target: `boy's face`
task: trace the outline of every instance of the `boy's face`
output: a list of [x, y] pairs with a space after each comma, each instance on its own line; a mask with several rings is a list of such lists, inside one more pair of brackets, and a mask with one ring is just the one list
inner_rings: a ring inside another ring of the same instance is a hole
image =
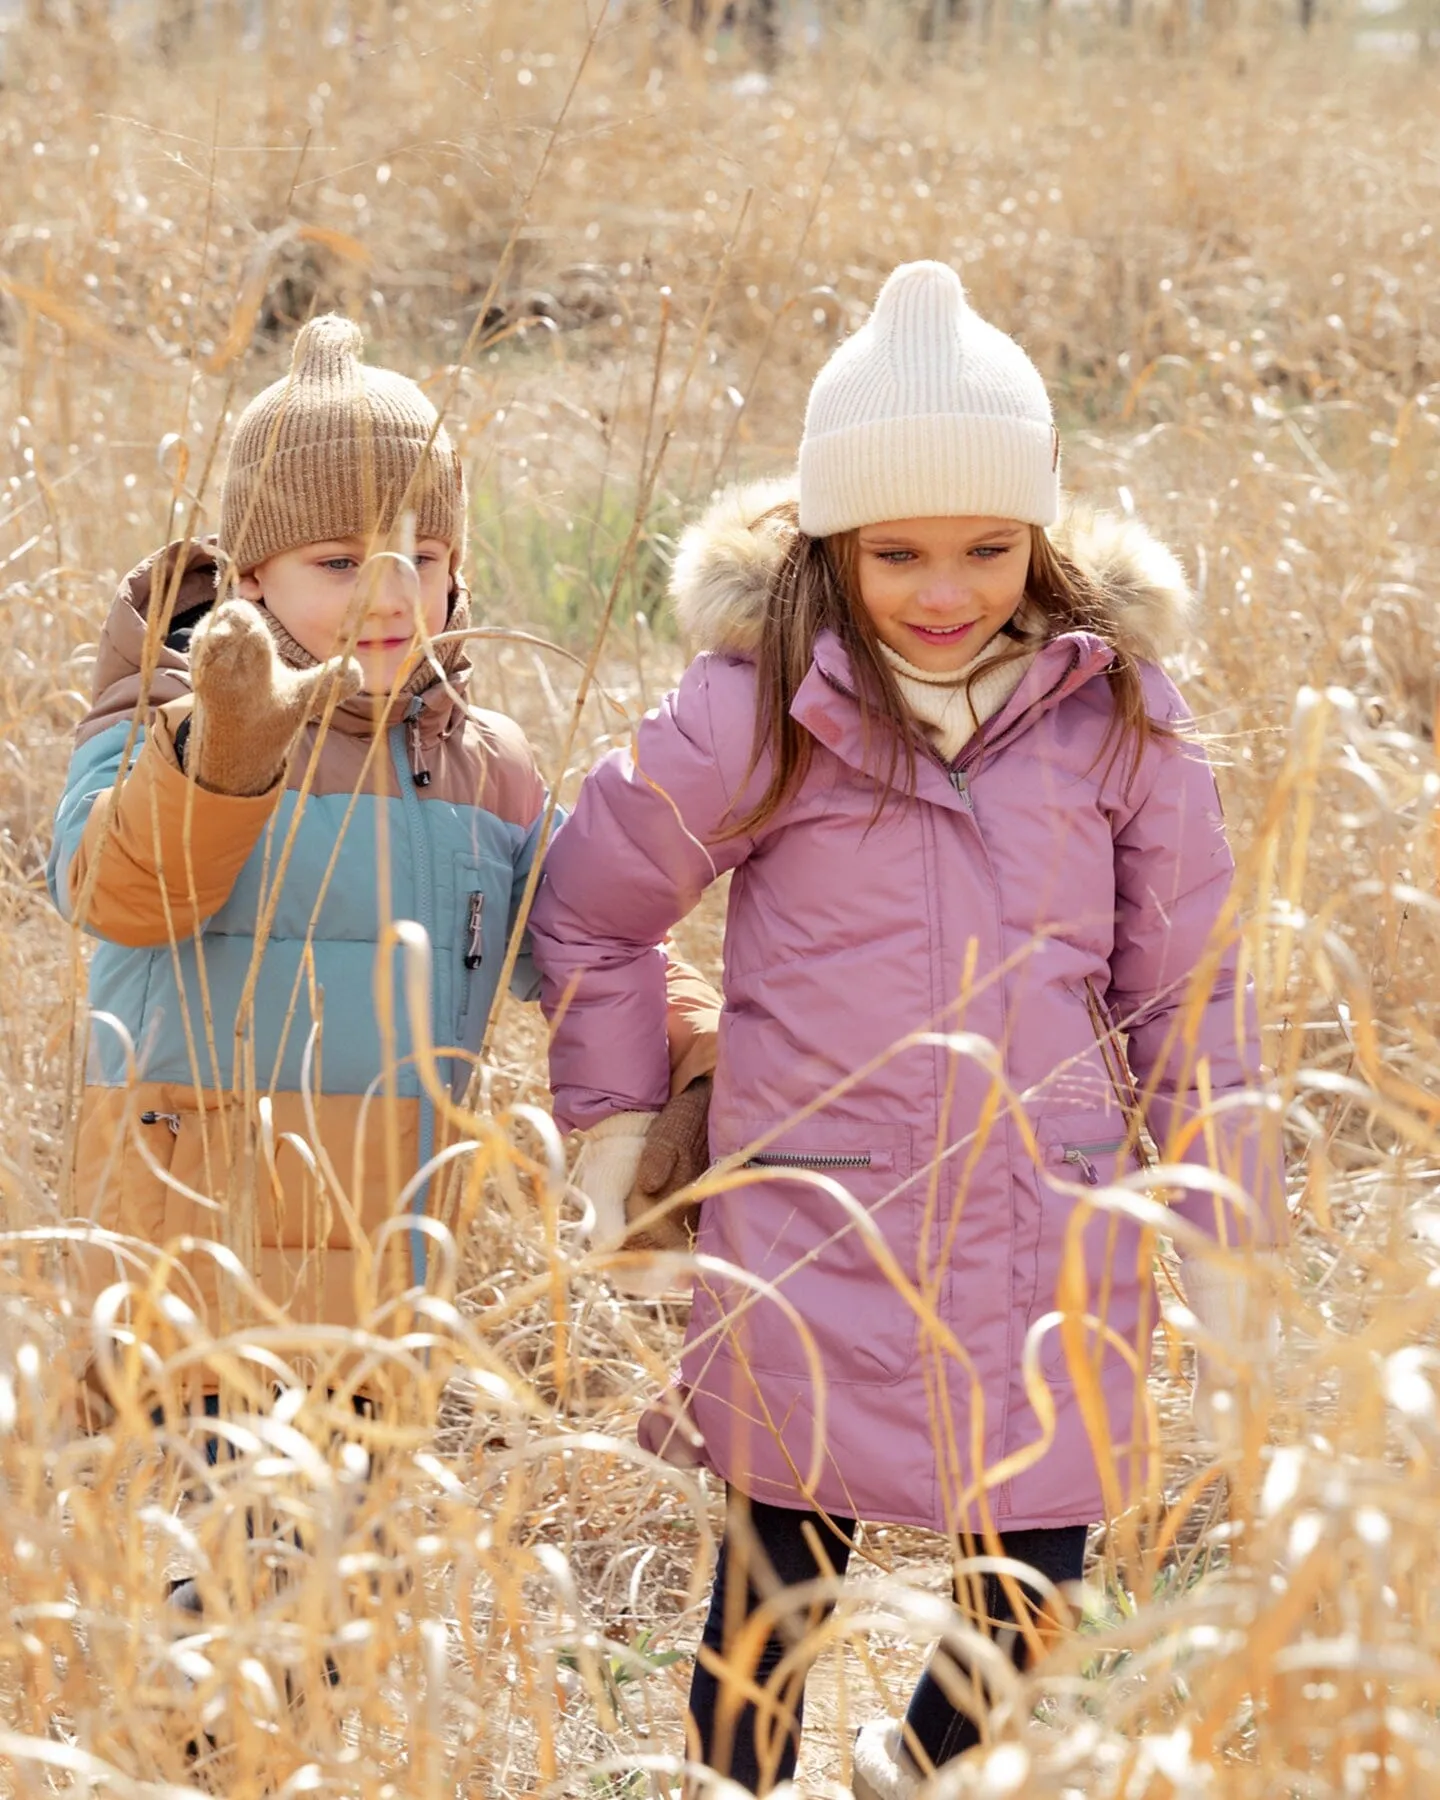
[[308, 653], [323, 661], [338, 651], [352, 629], [356, 635], [353, 653], [363, 670], [365, 693], [385, 695], [413, 673], [421, 653], [416, 611], [431, 637], [443, 630], [449, 612], [450, 547], [437, 539], [420, 540], [414, 553], [415, 578], [395, 557], [385, 557], [365, 566], [366, 542], [359, 538], [320, 541], [278, 553], [239, 578], [239, 593], [263, 603], [283, 627]]

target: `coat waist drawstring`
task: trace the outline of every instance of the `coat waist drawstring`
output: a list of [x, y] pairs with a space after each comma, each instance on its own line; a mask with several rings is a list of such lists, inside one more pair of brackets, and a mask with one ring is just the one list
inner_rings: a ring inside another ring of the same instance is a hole
[[422, 742], [420, 717], [416, 715], [406, 722], [406, 730], [409, 766], [414, 785], [421, 788], [430, 786], [431, 776]]

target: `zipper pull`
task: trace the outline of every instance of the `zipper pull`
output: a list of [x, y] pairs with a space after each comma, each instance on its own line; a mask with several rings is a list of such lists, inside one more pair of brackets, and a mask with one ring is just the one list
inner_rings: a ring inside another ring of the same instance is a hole
[[483, 891], [473, 891], [469, 897], [468, 926], [469, 939], [463, 965], [470, 970], [480, 967], [483, 961], [483, 933], [484, 895]]
[[1099, 1185], [1098, 1173], [1094, 1164], [1085, 1152], [1075, 1147], [1064, 1150], [1063, 1161], [1068, 1164], [1080, 1167], [1082, 1179], [1086, 1185], [1094, 1187]]
[[964, 770], [952, 766], [948, 771], [950, 783], [968, 811], [973, 812], [973, 802], [969, 790], [968, 778]]
[[178, 1136], [180, 1131], [180, 1116], [175, 1113], [146, 1110], [139, 1115], [139, 1122], [147, 1126], [161, 1123], [165, 1123], [173, 1136]]
[[429, 787], [431, 779], [430, 771], [426, 765], [421, 741], [420, 720], [418, 715], [407, 721], [406, 726], [411, 773], [415, 785], [420, 788]]

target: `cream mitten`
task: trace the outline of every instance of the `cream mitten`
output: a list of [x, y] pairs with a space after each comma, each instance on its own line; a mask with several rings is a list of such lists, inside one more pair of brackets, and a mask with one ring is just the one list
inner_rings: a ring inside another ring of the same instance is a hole
[[589, 1203], [591, 1217], [586, 1230], [591, 1247], [600, 1251], [616, 1250], [624, 1241], [627, 1229], [626, 1202], [635, 1184], [650, 1127], [657, 1115], [651, 1112], [630, 1111], [609, 1116], [588, 1130], [575, 1166], [572, 1184]]
[[852, 1783], [855, 1800], [910, 1800], [918, 1793], [922, 1779], [904, 1746], [902, 1727], [897, 1721], [876, 1720], [862, 1727], [855, 1739], [852, 1754]]
[[186, 770], [201, 788], [233, 797], [266, 795], [278, 783], [294, 743], [306, 723], [322, 709], [332, 682], [337, 687], [336, 705], [360, 691], [363, 675], [354, 659], [335, 658], [312, 669], [292, 670], [279, 657], [272, 634], [252, 602], [232, 597], [215, 607], [194, 632], [190, 653], [191, 680], [195, 699], [183, 757]]
[[1231, 1447], [1239, 1443], [1240, 1427], [1237, 1387], [1247, 1375], [1268, 1385], [1279, 1350], [1278, 1323], [1266, 1289], [1257, 1279], [1220, 1263], [1190, 1256], [1183, 1261], [1182, 1276], [1187, 1301], [1206, 1338], [1225, 1349], [1223, 1357], [1197, 1343], [1195, 1384], [1191, 1404], [1192, 1418], [1201, 1436], [1212, 1443]]

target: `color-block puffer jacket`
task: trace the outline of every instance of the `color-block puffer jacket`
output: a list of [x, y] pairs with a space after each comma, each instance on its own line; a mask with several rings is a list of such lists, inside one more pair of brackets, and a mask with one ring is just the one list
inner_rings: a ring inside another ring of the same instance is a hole
[[[1284, 1216], [1277, 1120], [1262, 1101], [1257, 1029], [1227, 908], [1233, 872], [1214, 779], [1201, 748], [1185, 735], [1151, 742], [1129, 781], [1130, 757], [1107, 754], [1112, 650], [1095, 635], [1068, 634], [1045, 645], [1012, 698], [952, 767], [921, 757], [913, 798], [900, 793], [873, 819], [887, 746], [864, 730], [846, 653], [825, 634], [791, 712], [815, 739], [808, 776], [778, 816], [751, 836], [725, 834], [764, 788], [767, 760], [747, 778], [757, 701], [753, 649], [782, 534], [754, 522], [774, 493], [721, 501], [676, 569], [681, 628], [706, 651], [638, 730], [633, 753], [615, 753], [593, 771], [548, 862], [531, 929], [547, 1008], [566, 998], [550, 1059], [557, 1117], [578, 1125], [664, 1098], [663, 990], [654, 947], [711, 882], [730, 870], [720, 1046], [711, 1117], [712, 1153], [746, 1162], [744, 1183], [703, 1203], [697, 1286], [682, 1369], [712, 1468], [753, 1498], [953, 1531], [988, 1514], [1002, 1529], [1090, 1523], [1126, 1501], [1154, 1448], [1142, 1387], [1156, 1311], [1147, 1243], [1134, 1220], [1096, 1210], [1083, 1229], [1084, 1290], [1066, 1299], [1073, 1320], [1103, 1318], [1106, 1336], [1082, 1326], [1091, 1375], [1077, 1383], [1053, 1313], [1076, 1207], [1132, 1171], [1124, 1093], [1100, 1041], [1121, 1034], [1161, 1157], [1223, 1169], [1252, 1197], [1253, 1211], [1228, 1210], [1230, 1235], [1267, 1240]], [[1138, 654], [1151, 717], [1183, 728], [1185, 705], [1156, 659], [1184, 620], [1188, 594], [1175, 559], [1137, 527], [1104, 519], [1070, 524], [1069, 549], [1103, 580], [1119, 640]], [[1049, 1440], [1021, 1371], [1031, 1329], [1056, 1416]], [[1211, 1193], [1189, 1192], [1174, 1211], [1213, 1234], [1221, 1211]]]
[[[199, 790], [178, 765], [174, 735], [190, 708], [187, 637], [216, 597], [213, 545], [190, 546], [165, 640], [151, 639], [152, 672], [144, 674], [148, 617], [163, 604], [177, 546], [142, 564], [121, 585], [100, 638], [92, 708], [81, 724], [57, 818], [48, 880], [60, 911], [100, 938], [90, 967], [90, 1055], [75, 1152], [74, 1211], [105, 1228], [161, 1247], [189, 1235], [226, 1244], [293, 1319], [351, 1324], [379, 1290], [369, 1242], [413, 1174], [437, 1148], [436, 1113], [415, 1068], [398, 950], [386, 965], [376, 952], [391, 921], [417, 921], [432, 948], [429, 1034], [440, 1056], [440, 1078], [458, 1094], [471, 1072], [539, 835], [546, 792], [523, 733], [510, 718], [467, 705], [468, 663], [379, 718], [364, 695], [339, 708], [321, 742], [308, 726], [291, 761], [287, 785], [254, 799]], [[705, 1071], [713, 1058], [713, 994], [677, 964], [668, 1014], [679, 1082]], [[210, 1252], [187, 1253], [176, 1289], [216, 1324], [245, 1314], [214, 1309], [227, 1284]], [[137, 1271], [121, 1254], [88, 1250], [77, 1258], [86, 1291]], [[313, 1174], [290, 1134], [328, 1155], [345, 1202]], [[527, 951], [515, 966], [514, 992], [533, 999], [537, 983]], [[267, 1099], [274, 1173], [258, 1119]]]

